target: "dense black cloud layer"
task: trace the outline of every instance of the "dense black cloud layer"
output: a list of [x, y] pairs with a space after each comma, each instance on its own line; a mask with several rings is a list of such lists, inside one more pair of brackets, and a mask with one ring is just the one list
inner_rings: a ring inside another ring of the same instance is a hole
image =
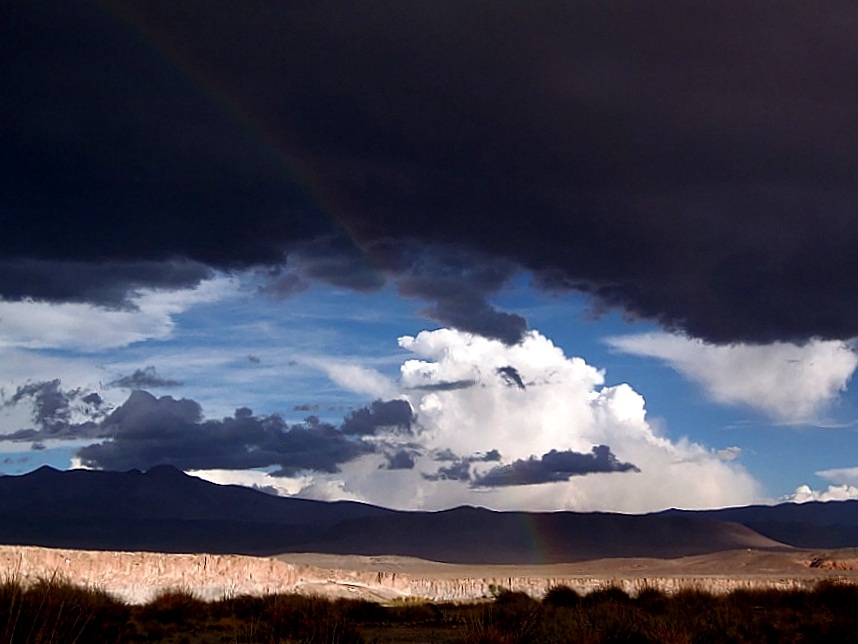
[[[2, 295], [115, 301], [124, 289], [143, 284], [188, 284], [206, 269], [280, 264], [290, 250], [292, 265], [271, 288], [287, 294], [315, 278], [365, 290], [393, 278], [403, 293], [432, 300], [426, 313], [446, 323], [514, 342], [527, 327], [522, 317], [493, 309], [487, 300], [518, 265], [534, 271], [542, 287], [588, 291], [600, 307], [616, 307], [717, 342], [858, 336], [858, 135], [853, 112], [858, 100], [858, 6], [842, 0], [822, 4], [768, 0], [601, 2], [442, 0], [430, 3], [260, 2], [251, 7], [228, 2], [114, 0], [103, 2], [4, 3], [0, 9], [0, 144], [0, 275]], [[160, 275], [155, 264], [187, 258], [193, 271]], [[504, 266], [499, 280], [484, 280], [472, 267], [484, 261]], [[71, 265], [93, 279], [64, 280], [53, 271]], [[97, 266], [139, 267], [110, 281]], [[419, 267], [422, 252], [429, 252], [438, 271]], [[477, 257], [469, 266], [452, 255]]]
[[526, 485], [565, 481], [572, 477], [596, 473], [625, 472], [640, 472], [639, 468], [631, 463], [619, 461], [607, 445], [593, 446], [590, 454], [577, 453], [571, 450], [563, 451], [551, 450], [540, 458], [533, 456], [525, 460], [517, 460], [510, 464], [495, 467], [485, 473], [474, 478], [472, 487], [488, 487]]
[[22, 299], [35, 296], [46, 300], [88, 302], [110, 306], [127, 303], [128, 296], [140, 288], [151, 287], [178, 289], [195, 286], [202, 280], [212, 275], [212, 270], [201, 263], [185, 261], [89, 261], [65, 261], [20, 259], [0, 260], [0, 294], [7, 299]]

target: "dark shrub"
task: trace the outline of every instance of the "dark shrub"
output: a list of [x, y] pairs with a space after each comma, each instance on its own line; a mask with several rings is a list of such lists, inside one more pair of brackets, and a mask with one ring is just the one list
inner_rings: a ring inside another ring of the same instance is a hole
[[812, 600], [815, 604], [822, 604], [834, 613], [851, 613], [858, 604], [858, 585], [843, 583], [836, 580], [818, 582], [811, 596]]
[[616, 586], [611, 586], [596, 590], [589, 593], [582, 598], [583, 603], [589, 605], [606, 602], [611, 602], [625, 604], [630, 603], [632, 600], [628, 593], [622, 589]]
[[542, 600], [543, 604], [557, 608], [569, 608], [579, 606], [581, 598], [578, 592], [567, 586], [561, 585], [549, 588]]
[[209, 617], [209, 604], [186, 591], [171, 589], [167, 589], [157, 594], [140, 612], [141, 619], [157, 620], [163, 623], [181, 623], [207, 621]]
[[363, 640], [357, 631], [353, 622], [348, 616], [348, 601], [331, 602], [322, 598], [293, 595], [276, 595], [266, 598], [265, 608], [260, 618], [260, 623], [274, 641], [334, 644], [360, 644]]
[[74, 642], [85, 644], [118, 641], [120, 634], [128, 619], [129, 609], [121, 602], [100, 590], [83, 588], [54, 577], [40, 580], [26, 588], [14, 583], [7, 583], [0, 587], [0, 636], [3, 642]]
[[653, 588], [645, 588], [638, 593], [635, 599], [638, 606], [642, 609], [652, 614], [662, 614], [666, 612], [671, 603], [676, 598], [672, 598], [660, 590]]

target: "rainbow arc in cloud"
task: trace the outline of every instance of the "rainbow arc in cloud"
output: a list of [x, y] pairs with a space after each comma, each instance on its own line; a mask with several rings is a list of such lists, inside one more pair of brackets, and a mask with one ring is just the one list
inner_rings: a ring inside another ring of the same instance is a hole
[[218, 75], [207, 70], [187, 53], [172, 39], [162, 32], [139, 12], [127, 7], [122, 9], [105, 5], [105, 10], [117, 25], [142, 42], [157, 61], [166, 66], [188, 86], [196, 91], [201, 99], [217, 110], [237, 133], [244, 138], [261, 157], [273, 161], [281, 170], [284, 183], [295, 185], [319, 215], [325, 218], [333, 236], [347, 239], [371, 266], [378, 268], [378, 262], [373, 261], [372, 252], [360, 240], [349, 217], [351, 207], [334, 182], [326, 178], [327, 173], [323, 172], [322, 161], [301, 150], [295, 143], [298, 133], [288, 133], [285, 129], [288, 124], [279, 122], [274, 126], [269, 115], [264, 117], [252, 108], [236, 89], [231, 87]]

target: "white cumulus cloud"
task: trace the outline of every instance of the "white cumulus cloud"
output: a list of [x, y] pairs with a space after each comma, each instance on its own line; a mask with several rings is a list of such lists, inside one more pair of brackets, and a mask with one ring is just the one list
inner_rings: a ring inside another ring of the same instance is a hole
[[813, 490], [809, 485], [800, 485], [793, 493], [782, 498], [781, 501], [788, 502], [803, 503], [811, 501], [838, 501], [858, 499], [858, 487], [851, 485], [830, 485], [824, 490]]
[[303, 478], [295, 478], [275, 477], [264, 471], [254, 470], [236, 470], [211, 469], [207, 470], [191, 470], [186, 473], [207, 481], [222, 485], [237, 485], [254, 488], [280, 495], [287, 496], [297, 493], [308, 481]]
[[813, 421], [845, 389], [858, 364], [858, 355], [847, 342], [814, 340], [801, 345], [780, 342], [764, 345], [713, 345], [697, 339], [665, 333], [647, 333], [636, 335], [613, 337], [606, 340], [611, 347], [625, 353], [659, 359], [701, 387], [708, 397], [717, 402], [730, 405], [744, 405], [762, 412], [774, 420], [787, 423]]
[[[319, 476], [301, 492], [316, 498], [354, 498], [391, 507], [439, 509], [465, 503], [501, 509], [650, 511], [674, 506], [693, 508], [751, 503], [760, 499], [759, 485], [732, 456], [739, 453], [735, 447], [720, 451], [682, 439], [672, 440], [656, 432], [646, 419], [645, 400], [628, 384], [605, 386], [605, 373], [577, 357], [567, 357], [562, 350], [536, 331], [529, 332], [520, 344], [511, 345], [447, 328], [400, 338], [399, 345], [413, 354], [401, 365], [400, 378], [388, 395], [409, 400], [417, 419], [412, 432], [373, 436], [383, 453], [370, 454], [343, 464], [339, 473]], [[593, 462], [595, 446], [607, 446], [620, 469], [575, 474], [543, 484], [480, 486], [473, 483], [495, 468], [536, 467], [553, 451], [550, 461]], [[392, 469], [390, 455], [404, 449], [413, 461], [413, 468]], [[358, 391], [367, 390], [360, 379], [337, 381]]]

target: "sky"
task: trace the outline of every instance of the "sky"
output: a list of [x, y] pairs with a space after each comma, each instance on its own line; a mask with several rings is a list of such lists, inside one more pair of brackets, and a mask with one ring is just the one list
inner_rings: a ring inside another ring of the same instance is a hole
[[858, 364], [858, 84], [858, 7], [848, 2], [517, 2], [437, 0], [432, 3], [152, 1], [47, 2], [0, 5], [0, 474], [17, 475], [40, 467], [144, 470], [165, 463], [212, 481], [314, 499], [351, 499], [402, 509], [440, 509], [466, 504], [502, 509], [645, 512], [663, 509], [858, 498], [858, 401], [850, 383]]

